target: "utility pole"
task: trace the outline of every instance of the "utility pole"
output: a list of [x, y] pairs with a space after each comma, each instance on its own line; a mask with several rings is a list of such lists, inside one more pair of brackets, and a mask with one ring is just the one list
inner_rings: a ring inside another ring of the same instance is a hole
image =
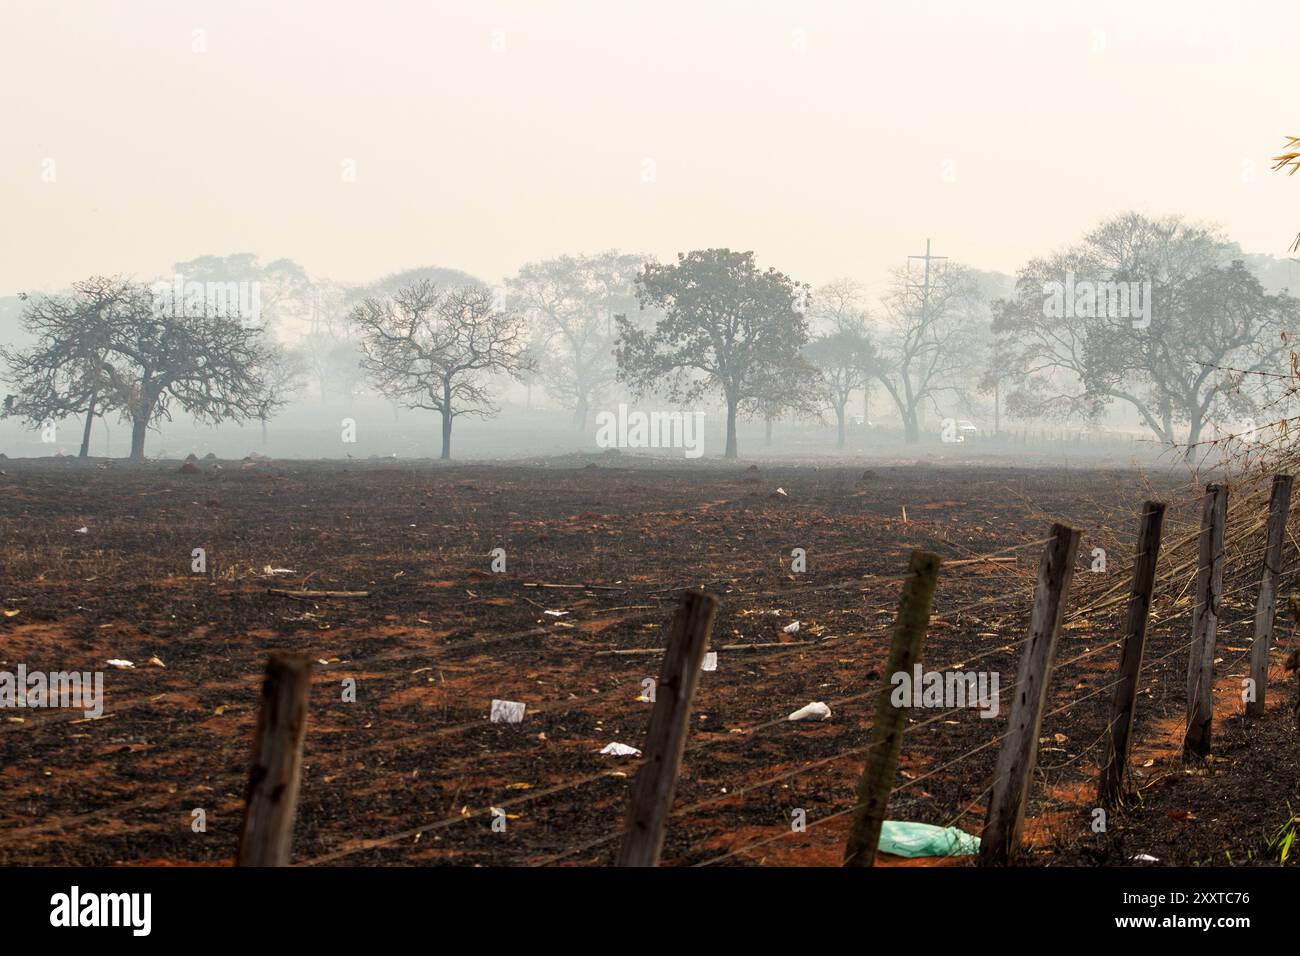
[[922, 325], [928, 319], [928, 300], [930, 288], [930, 261], [936, 261], [947, 260], [947, 256], [932, 256], [930, 251], [931, 247], [931, 240], [927, 238], [926, 252], [924, 256], [909, 256], [908, 260], [919, 259], [924, 260], [924, 280], [922, 288]]

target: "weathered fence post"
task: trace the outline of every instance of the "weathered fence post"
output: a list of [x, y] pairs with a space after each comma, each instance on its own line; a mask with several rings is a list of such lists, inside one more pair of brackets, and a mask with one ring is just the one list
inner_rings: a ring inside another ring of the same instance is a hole
[[1281, 558], [1289, 510], [1293, 479], [1291, 475], [1280, 474], [1273, 477], [1269, 509], [1266, 550], [1262, 564], [1261, 579], [1255, 614], [1253, 643], [1251, 647], [1250, 674], [1253, 685], [1253, 698], [1246, 701], [1246, 714], [1250, 717], [1264, 716], [1269, 655], [1274, 625], [1277, 585], [1282, 563]]
[[238, 856], [239, 866], [287, 866], [290, 859], [294, 818], [299, 785], [308, 693], [310, 688], [310, 658], [300, 655], [275, 652], [269, 656], [263, 681]]
[[658, 865], [688, 729], [690, 708], [718, 605], [717, 599], [700, 591], [684, 592], [673, 618], [661, 673], [655, 688], [655, 702], [648, 726], [643, 752], [643, 760], [632, 787], [623, 842], [616, 863], [620, 867], [652, 867]]
[[1139, 529], [1131, 594], [1126, 621], [1118, 670], [1119, 678], [1114, 690], [1109, 727], [1098, 788], [1098, 800], [1102, 807], [1111, 808], [1120, 801], [1127, 762], [1145, 643], [1147, 622], [1151, 605], [1165, 507], [1164, 503], [1148, 501], [1144, 504]]
[[913, 665], [920, 660], [921, 645], [928, 626], [941, 559], [933, 554], [915, 550], [911, 555], [908, 577], [904, 584], [894, 631], [888, 664], [877, 700], [869, 756], [857, 789], [857, 803], [845, 851], [844, 865], [868, 867], [874, 864], [881, 830], [894, 780], [902, 739], [907, 708], [894, 706], [891, 699], [893, 691], [892, 677], [899, 673], [911, 674]]
[[1007, 733], [997, 759], [988, 812], [981, 839], [980, 866], [1007, 865], [1018, 850], [1031, 777], [1036, 760], [1038, 738], [1065, 602], [1076, 562], [1080, 531], [1055, 523], [1051, 531], [1051, 539], [1040, 562], [1028, 639], [1020, 658]]
[[1206, 489], [1203, 502], [1199, 557], [1193, 612], [1192, 640], [1190, 647], [1187, 680], [1187, 725], [1184, 743], [1184, 759], [1201, 759], [1210, 752], [1213, 715], [1213, 668], [1224, 571], [1224, 538], [1226, 518], [1227, 487], [1220, 484], [1209, 484]]

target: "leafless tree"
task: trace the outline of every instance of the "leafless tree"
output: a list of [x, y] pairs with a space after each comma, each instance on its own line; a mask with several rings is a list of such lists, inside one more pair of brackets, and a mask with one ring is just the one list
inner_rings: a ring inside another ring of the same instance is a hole
[[804, 349], [804, 357], [817, 372], [813, 389], [819, 400], [834, 411], [837, 423], [837, 448], [843, 448], [846, 440], [846, 407], [853, 391], [865, 387], [868, 371], [875, 368], [875, 348], [869, 337], [846, 326], [839, 330], [815, 337]]
[[85, 416], [79, 457], [87, 457], [94, 418], [120, 403], [124, 396], [114, 393], [106, 369], [113, 311], [123, 308], [129, 288], [119, 280], [97, 277], [75, 284], [71, 294], [20, 298], [27, 303], [21, 319], [38, 344], [28, 349], [0, 348], [0, 357], [7, 367], [7, 377], [17, 390], [6, 396], [0, 417], [20, 417], [35, 428], [74, 414]]
[[492, 417], [498, 410], [488, 391], [488, 378], [496, 372], [515, 376], [529, 368], [523, 318], [497, 309], [493, 291], [477, 287], [441, 289], [430, 280], [418, 280], [386, 299], [367, 298], [354, 309], [351, 318], [361, 333], [362, 365], [378, 389], [389, 399], [406, 407], [437, 411], [442, 417], [442, 460], [451, 458], [452, 423], [457, 416]]
[[926, 407], [937, 407], [939, 396], [956, 391], [964, 375], [973, 367], [970, 315], [979, 300], [968, 270], [950, 261], [933, 266], [927, 287], [918, 282], [905, 269], [895, 272], [892, 285], [884, 301], [886, 316], [880, 335], [880, 354], [875, 373], [897, 408], [904, 424], [905, 440], [910, 443], [919, 442], [922, 413]]
[[[118, 409], [132, 424], [131, 459], [143, 459], [148, 427], [170, 417], [175, 405], [202, 422], [241, 421], [269, 414], [281, 402], [269, 394], [264, 373], [272, 354], [261, 328], [249, 327], [233, 316], [209, 314], [175, 314], [189, 309], [161, 308], [152, 289], [124, 279], [95, 277], [74, 286], [72, 300], [52, 309], [35, 305], [33, 330], [43, 338], [32, 350], [8, 355], [12, 375], [19, 362], [20, 398], [8, 407], [15, 408], [40, 394], [40, 373], [44, 362], [49, 395], [58, 395], [68, 411], [93, 394], [96, 407]], [[75, 356], [82, 370], [60, 383], [63, 356]], [[95, 319], [84, 327], [66, 320], [76, 313]]]
[[536, 337], [548, 353], [548, 360], [540, 366], [546, 390], [574, 410], [574, 424], [584, 429], [592, 405], [600, 401], [615, 382], [617, 369], [613, 354], [615, 334], [614, 315], [628, 313], [636, 304], [634, 281], [644, 258], [610, 251], [596, 255], [568, 256], [526, 264], [508, 284], [511, 297], [517, 300]]

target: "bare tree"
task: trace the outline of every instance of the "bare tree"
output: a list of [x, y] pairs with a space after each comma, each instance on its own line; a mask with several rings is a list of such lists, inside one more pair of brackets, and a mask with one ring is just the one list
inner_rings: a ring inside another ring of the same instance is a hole
[[853, 377], [859, 379], [862, 392], [862, 415], [865, 423], [870, 421], [870, 402], [873, 384], [877, 377], [878, 353], [873, 341], [873, 319], [866, 305], [866, 291], [862, 284], [850, 278], [837, 278], [816, 289], [813, 296], [813, 317], [816, 329], [822, 334], [831, 335], [843, 332], [856, 337], [869, 344], [870, 348], [858, 349], [855, 354], [862, 361]]
[[540, 365], [546, 390], [573, 410], [575, 426], [585, 428], [591, 406], [601, 400], [616, 379], [616, 366], [613, 356], [615, 314], [625, 314], [635, 302], [633, 284], [644, 257], [610, 252], [586, 256], [567, 256], [526, 264], [508, 284], [511, 296], [518, 298], [539, 342], [555, 358]]
[[[263, 342], [263, 330], [245, 325], [233, 317], [177, 304], [160, 307], [154, 290], [123, 279], [96, 277], [74, 286], [74, 298], [80, 298], [83, 314], [98, 316], [93, 324], [83, 327], [67, 324], [47, 326], [45, 332], [56, 333], [24, 355], [29, 369], [64, 355], [80, 356], [94, 371], [77, 377], [63, 397], [93, 391], [100, 408], [116, 408], [132, 423], [131, 459], [142, 460], [148, 428], [162, 419], [170, 420], [175, 405], [202, 422], [242, 421], [269, 413], [279, 402], [268, 400], [263, 372], [272, 351]], [[61, 371], [56, 364], [46, 370], [56, 377]]]
[[7, 377], [17, 390], [6, 396], [0, 417], [18, 416], [35, 428], [73, 414], [85, 415], [79, 457], [87, 457], [94, 418], [120, 404], [123, 396], [114, 392], [106, 371], [113, 311], [123, 307], [127, 288], [118, 280], [96, 277], [75, 284], [71, 294], [19, 299], [28, 303], [21, 318], [28, 332], [36, 338], [38, 344], [26, 349], [0, 348], [0, 355], [7, 367]]
[[306, 356], [301, 349], [290, 349], [278, 346], [268, 350], [268, 354], [264, 364], [265, 372], [265, 388], [257, 415], [260, 424], [262, 445], [267, 443], [267, 423], [278, 408], [289, 401], [305, 385], [309, 372], [309, 364]]
[[386, 299], [369, 298], [355, 307], [351, 318], [361, 332], [362, 366], [387, 398], [405, 407], [436, 411], [442, 416], [442, 459], [450, 459], [453, 418], [466, 415], [488, 418], [498, 411], [487, 390], [488, 378], [495, 372], [516, 376], [528, 368], [524, 322], [519, 316], [496, 310], [493, 291], [479, 287], [440, 289], [430, 280], [418, 280]]
[[815, 379], [815, 391], [819, 399], [835, 413], [837, 425], [837, 448], [844, 448], [846, 436], [846, 407], [853, 392], [864, 387], [868, 377], [866, 371], [875, 367], [875, 349], [870, 339], [865, 334], [846, 327], [817, 337], [805, 347], [804, 357], [818, 373]]
[[903, 268], [894, 274], [892, 286], [884, 302], [886, 318], [880, 337], [880, 355], [875, 374], [898, 409], [904, 425], [905, 440], [911, 444], [919, 441], [922, 411], [927, 407], [936, 407], [941, 394], [955, 392], [962, 377], [972, 367], [970, 314], [979, 300], [968, 270], [948, 260], [932, 266], [928, 285], [922, 286]]

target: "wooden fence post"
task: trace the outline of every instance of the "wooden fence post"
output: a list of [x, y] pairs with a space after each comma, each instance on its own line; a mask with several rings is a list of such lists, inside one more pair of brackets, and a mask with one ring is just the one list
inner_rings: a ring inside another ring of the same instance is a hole
[[1289, 510], [1293, 479], [1291, 475], [1280, 474], [1273, 477], [1269, 509], [1266, 550], [1262, 564], [1261, 579], [1255, 614], [1253, 643], [1251, 647], [1250, 674], [1253, 684], [1253, 699], [1246, 701], [1246, 714], [1250, 717], [1262, 717], [1265, 712], [1265, 704], [1269, 653], [1274, 626], [1277, 586], [1282, 564], [1282, 552]]
[[1134, 717], [1146, 636], [1146, 629], [1152, 598], [1165, 507], [1164, 503], [1148, 501], [1144, 504], [1139, 529], [1131, 594], [1125, 626], [1119, 668], [1119, 679], [1114, 691], [1106, 746], [1098, 788], [1099, 804], [1108, 809], [1118, 804], [1122, 796], [1124, 774], [1127, 766], [1130, 738]]
[[1028, 638], [1020, 659], [1006, 738], [998, 755], [987, 817], [981, 837], [980, 866], [1009, 864], [1018, 850], [1028, 792], [1037, 753], [1038, 738], [1065, 602], [1076, 562], [1080, 531], [1055, 523], [1051, 531], [1051, 538], [1040, 563]]
[[269, 656], [263, 681], [238, 856], [238, 866], [287, 866], [290, 859], [294, 818], [299, 785], [308, 693], [310, 688], [310, 658], [301, 655], [276, 652]]
[[1193, 612], [1192, 640], [1190, 647], [1187, 680], [1187, 725], [1184, 743], [1184, 759], [1201, 759], [1210, 752], [1213, 715], [1213, 668], [1224, 571], [1224, 540], [1227, 499], [1227, 487], [1220, 484], [1209, 484], [1206, 489], [1203, 502], [1199, 558]]
[[700, 591], [687, 591], [683, 595], [672, 622], [662, 669], [655, 691], [655, 704], [650, 718], [643, 750], [643, 761], [632, 787], [623, 842], [616, 863], [620, 867], [652, 867], [658, 865], [688, 729], [690, 709], [701, 666], [718, 607], [717, 599]]
[[911, 555], [908, 577], [904, 584], [894, 631], [888, 664], [877, 700], [869, 756], [857, 789], [857, 803], [845, 851], [844, 866], [870, 867], [874, 864], [881, 830], [894, 780], [902, 739], [907, 708], [892, 705], [893, 675], [900, 673], [911, 675], [914, 664], [920, 660], [922, 642], [928, 626], [941, 559], [933, 554], [915, 550]]

